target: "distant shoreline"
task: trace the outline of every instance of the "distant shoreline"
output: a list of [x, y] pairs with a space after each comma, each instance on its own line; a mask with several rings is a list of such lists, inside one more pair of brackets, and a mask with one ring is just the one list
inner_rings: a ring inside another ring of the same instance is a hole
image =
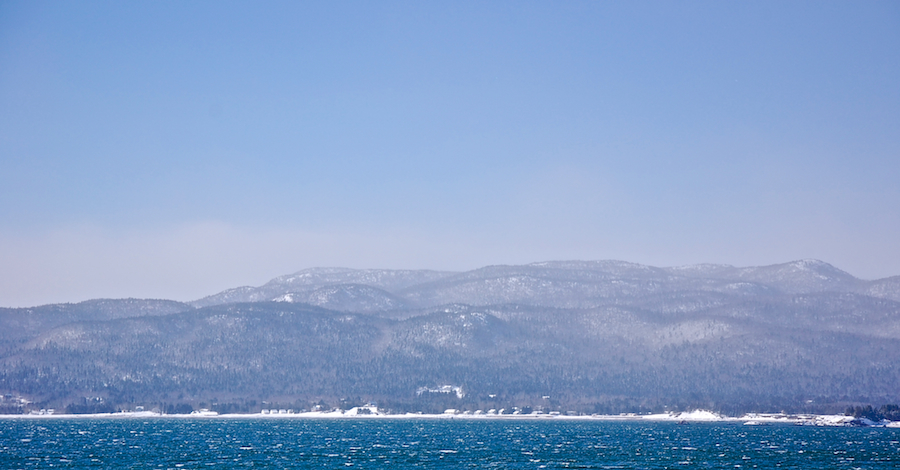
[[841, 415], [790, 414], [772, 413], [752, 413], [737, 417], [724, 416], [703, 410], [682, 413], [598, 415], [502, 414], [475, 414], [453, 413], [432, 414], [416, 413], [392, 414], [377, 412], [369, 414], [355, 413], [356, 409], [347, 411], [280, 413], [219, 414], [214, 412], [196, 412], [189, 414], [163, 414], [149, 411], [85, 414], [36, 414], [0, 415], [0, 420], [26, 419], [31, 420], [61, 419], [251, 419], [272, 420], [295, 419], [402, 419], [459, 420], [475, 421], [484, 420], [514, 420], [611, 421], [633, 421], [689, 423], [705, 423], [728, 422], [755, 425], [785, 424], [790, 425], [833, 426], [900, 427], [900, 422], [883, 421], [877, 422]]

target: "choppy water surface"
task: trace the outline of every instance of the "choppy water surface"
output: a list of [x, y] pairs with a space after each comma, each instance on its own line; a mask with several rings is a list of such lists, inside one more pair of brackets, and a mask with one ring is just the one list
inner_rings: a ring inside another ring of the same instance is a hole
[[437, 468], [623, 468], [628, 469], [697, 468], [900, 468], [900, 428], [824, 428], [778, 425], [753, 427], [732, 423], [692, 424], [590, 421], [486, 420], [434, 420], [188, 419], [159, 419], [0, 419], [0, 468], [230, 468], [251, 467], [274, 468], [397, 468], [414, 467]]

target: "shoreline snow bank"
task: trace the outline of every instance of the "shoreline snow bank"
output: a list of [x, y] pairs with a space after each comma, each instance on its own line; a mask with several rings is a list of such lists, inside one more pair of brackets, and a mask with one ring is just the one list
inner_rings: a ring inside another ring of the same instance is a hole
[[196, 412], [189, 414], [162, 414], [150, 411], [85, 414], [40, 414], [0, 415], [0, 419], [133, 419], [137, 418], [150, 419], [172, 418], [177, 419], [270, 419], [444, 419], [467, 420], [578, 420], [623, 421], [674, 422], [682, 423], [741, 422], [750, 425], [783, 424], [793, 425], [900, 427], [900, 422], [873, 422], [842, 415], [821, 415], [766, 413], [752, 413], [737, 417], [728, 417], [706, 410], [696, 410], [688, 412], [639, 415], [631, 413], [615, 415], [587, 415], [533, 414], [510, 414], [460, 413], [453, 410], [440, 414], [407, 413], [403, 414], [387, 414], [374, 407], [361, 407], [348, 410], [273, 413], [267, 412], [248, 414], [219, 414], [210, 411]]

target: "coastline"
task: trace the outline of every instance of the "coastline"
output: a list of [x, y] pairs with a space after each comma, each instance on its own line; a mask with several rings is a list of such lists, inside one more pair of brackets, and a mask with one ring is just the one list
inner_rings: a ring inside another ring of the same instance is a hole
[[366, 413], [355, 408], [348, 410], [297, 412], [269, 412], [238, 414], [222, 414], [206, 411], [195, 412], [188, 414], [163, 414], [151, 411], [127, 411], [112, 413], [80, 414], [14, 414], [0, 415], [0, 420], [90, 419], [253, 419], [272, 420], [295, 419], [410, 419], [461, 420], [473, 421], [484, 420], [541, 420], [588, 421], [676, 422], [682, 424], [728, 422], [749, 425], [770, 425], [775, 424], [825, 426], [900, 427], [900, 421], [889, 421], [875, 422], [843, 415], [785, 414], [781, 413], [749, 413], [739, 417], [724, 416], [705, 410], [697, 410], [689, 412], [652, 414], [642, 415], [630, 413], [614, 415], [597, 415], [521, 414], [480, 414], [449, 412], [438, 414], [411, 413], [399, 414], [390, 414], [381, 412], [376, 409], [365, 408]]

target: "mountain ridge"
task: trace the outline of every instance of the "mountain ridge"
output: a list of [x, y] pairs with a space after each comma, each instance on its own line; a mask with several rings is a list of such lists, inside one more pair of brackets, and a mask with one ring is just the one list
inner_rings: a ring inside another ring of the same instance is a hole
[[[900, 285], [900, 276], [871, 281], [861, 280], [825, 262], [812, 259], [804, 259], [784, 263], [755, 267], [736, 267], [728, 265], [704, 264], [661, 268], [618, 260], [578, 261], [549, 261], [518, 265], [494, 265], [463, 272], [420, 270], [394, 270], [331, 268], [312, 268], [277, 277], [258, 287], [245, 286], [226, 290], [188, 303], [196, 307], [235, 302], [266, 301], [289, 294], [308, 291], [330, 284], [356, 284], [372, 286], [401, 297], [405, 294], [412, 295], [411, 304], [423, 305], [415, 292], [424, 290], [428, 286], [451, 282], [458, 284], [495, 272], [508, 278], [514, 272], [553, 270], [557, 276], [562, 272], [569, 273], [590, 274], [589, 278], [599, 282], [613, 278], [622, 279], [625, 274], [643, 276], [656, 273], [654, 280], [659, 281], [672, 276], [699, 280], [712, 278], [720, 281], [728, 279], [738, 282], [748, 282], [770, 287], [774, 284], [789, 292], [798, 293], [847, 288], [855, 293], [868, 287], [870, 296], [886, 296], [900, 301], [900, 296], [892, 288], [895, 284]], [[392, 276], [402, 280], [392, 282], [383, 280]], [[425, 304], [441, 303], [440, 299], [434, 298]], [[456, 302], [451, 296], [446, 303]], [[586, 278], [582, 277], [578, 280], [583, 283]], [[367, 278], [373, 282], [364, 282]], [[482, 302], [492, 303], [486, 299]]]
[[[583, 412], [658, 411], [665, 408], [699, 406], [726, 411], [838, 411], [848, 404], [900, 402], [900, 276], [866, 282], [817, 259], [756, 267], [701, 265], [661, 268], [619, 261], [555, 261], [509, 266], [489, 266], [465, 272], [315, 268], [275, 278], [261, 286], [231, 289], [187, 303], [162, 300], [108, 299], [0, 311], [0, 396], [22, 396], [35, 403], [83, 410], [140, 403], [164, 408], [174, 403], [250, 411], [276, 399], [300, 408], [376, 401], [395, 411], [433, 411], [524, 406]], [[466, 391], [460, 396], [419, 395], [415, 391], [451, 384]], [[18, 413], [27, 407], [16, 405], [5, 410]]]

